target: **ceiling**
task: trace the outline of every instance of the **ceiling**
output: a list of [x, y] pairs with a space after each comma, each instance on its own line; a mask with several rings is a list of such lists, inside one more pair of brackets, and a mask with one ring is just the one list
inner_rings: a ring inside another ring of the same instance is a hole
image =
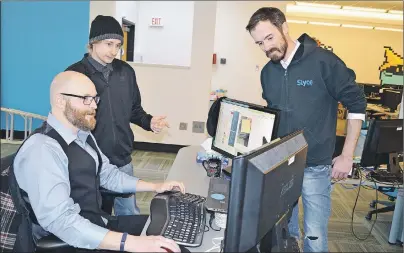
[[302, 0], [302, 2], [307, 2], [323, 4], [332, 4], [344, 6], [351, 6], [360, 7], [373, 8], [391, 10], [403, 10], [403, 1], [306, 1]]

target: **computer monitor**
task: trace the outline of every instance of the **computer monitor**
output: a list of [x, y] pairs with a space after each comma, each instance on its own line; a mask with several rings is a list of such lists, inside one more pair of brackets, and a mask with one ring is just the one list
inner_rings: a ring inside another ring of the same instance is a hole
[[288, 234], [288, 224], [293, 208], [301, 195], [304, 171], [308, 145], [301, 130], [274, 142], [266, 144], [255, 150], [233, 159], [226, 228], [224, 240], [224, 252], [248, 252], [255, 251], [268, 252], [279, 251], [292, 252], [287, 246], [291, 243], [285, 243], [286, 239], [290, 240]]
[[279, 110], [273, 109], [258, 105], [232, 99], [226, 98], [221, 101], [218, 120], [217, 124], [216, 133], [212, 141], [212, 150], [213, 150], [229, 158], [233, 158], [238, 155], [248, 152], [261, 146], [266, 143], [270, 142], [276, 135], [279, 122]]
[[387, 164], [388, 171], [392, 173], [398, 173], [400, 170], [398, 162], [398, 154], [403, 152], [403, 119], [372, 119], [370, 122], [362, 153], [360, 165], [363, 167], [369, 167], [374, 166], [376, 170], [380, 165]]
[[402, 89], [401, 91], [399, 90], [386, 89], [383, 93], [383, 101], [384, 105], [388, 107], [392, 112], [396, 111], [398, 106], [401, 102], [402, 98]]
[[364, 84], [359, 84], [358, 82], [358, 85], [363, 85], [363, 87], [364, 93], [366, 97], [375, 97], [379, 96], [379, 92], [381, 87], [380, 85]]

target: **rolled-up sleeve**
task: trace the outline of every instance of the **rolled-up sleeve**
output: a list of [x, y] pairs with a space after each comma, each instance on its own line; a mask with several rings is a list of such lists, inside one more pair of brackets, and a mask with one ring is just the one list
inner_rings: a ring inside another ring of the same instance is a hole
[[42, 134], [36, 134], [29, 138], [20, 150], [15, 159], [14, 164], [15, 175], [20, 188], [27, 192], [30, 203], [37, 218], [39, 225], [47, 231], [53, 234], [70, 245], [75, 247], [89, 249], [96, 249], [101, 243], [108, 231], [108, 230], [92, 223], [80, 215], [80, 208], [78, 204], [75, 204], [70, 195], [70, 187], [67, 158], [59, 144], [54, 140]]

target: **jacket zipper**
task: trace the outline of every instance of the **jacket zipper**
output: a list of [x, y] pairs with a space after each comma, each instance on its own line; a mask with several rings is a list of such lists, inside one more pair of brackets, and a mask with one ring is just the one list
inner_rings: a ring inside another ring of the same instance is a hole
[[289, 125], [289, 119], [288, 121], [289, 113], [289, 109], [288, 102], [289, 98], [288, 89], [288, 80], [287, 73], [287, 69], [286, 67], [284, 74], [285, 93], [286, 102], [285, 103], [287, 117], [286, 118], [286, 122], [287, 132], [290, 132]]
[[110, 111], [110, 115], [112, 119], [112, 124], [113, 122], [112, 126], [113, 142], [115, 145], [116, 141], [115, 128], [114, 122], [115, 124], [115, 122], [112, 110], [111, 99], [110, 92], [110, 88], [109, 84], [107, 84], [108, 100]]

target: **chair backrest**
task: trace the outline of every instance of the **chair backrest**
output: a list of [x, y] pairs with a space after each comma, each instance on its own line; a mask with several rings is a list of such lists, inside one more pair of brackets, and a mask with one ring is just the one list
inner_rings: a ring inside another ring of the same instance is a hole
[[35, 246], [32, 234], [32, 222], [30, 218], [30, 214], [28, 210], [25, 202], [22, 198], [21, 193], [16, 180], [13, 169], [13, 162], [16, 153], [13, 154], [1, 159], [0, 188], [0, 215], [1, 219], [0, 228], [1, 237], [0, 244], [0, 252], [35, 252]]
[[2, 172], [8, 168], [12, 163], [14, 159], [15, 155], [15, 153], [10, 155], [9, 155], [5, 157], [1, 158], [0, 171]]

